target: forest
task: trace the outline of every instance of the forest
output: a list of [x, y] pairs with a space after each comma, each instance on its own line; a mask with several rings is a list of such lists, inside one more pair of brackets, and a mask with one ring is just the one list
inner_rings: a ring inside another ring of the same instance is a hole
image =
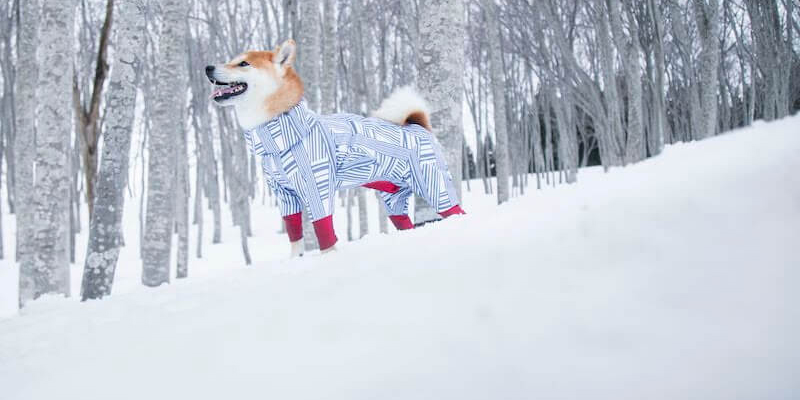
[[[1, 0], [0, 5], [0, 167], [2, 174], [2, 214], [15, 216], [15, 227], [0, 226], [0, 255], [19, 270], [19, 305], [52, 293], [95, 300], [111, 294], [120, 250], [132, 238], [122, 235], [123, 210], [138, 201], [141, 284], [153, 287], [190, 276], [192, 262], [216, 251], [203, 242], [237, 241], [242, 252], [230, 261], [249, 265], [253, 224], [269, 224], [280, 230], [280, 220], [253, 221], [252, 206], [277, 201], [264, 185], [259, 163], [250, 153], [231, 110], [214, 106], [208, 96], [212, 88], [203, 72], [206, 65], [225, 62], [246, 50], [272, 49], [290, 37], [297, 41], [299, 71], [310, 108], [326, 114], [341, 112], [368, 114], [397, 88], [413, 85], [433, 104], [432, 126], [443, 147], [457, 187], [491, 196], [500, 204], [546, 186], [578, 184], [581, 168], [600, 165], [608, 174], [658, 155], [670, 144], [703, 140], [760, 121], [780, 120], [800, 110], [800, 0], [299, 0]], [[390, 234], [384, 208], [369, 209], [371, 190], [355, 189], [337, 194], [347, 211], [347, 239], [355, 242], [369, 233], [368, 221], [378, 220], [379, 233]], [[83, 259], [81, 293], [70, 293], [70, 264]], [[415, 219], [424, 220], [427, 206], [417, 199]], [[223, 215], [230, 215], [236, 230], [223, 230]], [[306, 249], [314, 248], [313, 235], [306, 235]], [[75, 240], [85, 231], [89, 242]]]

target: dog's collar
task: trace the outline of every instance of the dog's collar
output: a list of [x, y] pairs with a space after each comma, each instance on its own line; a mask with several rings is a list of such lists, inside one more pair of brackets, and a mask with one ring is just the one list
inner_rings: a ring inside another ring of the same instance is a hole
[[299, 103], [287, 111], [264, 123], [244, 132], [244, 136], [249, 141], [254, 154], [259, 155], [281, 153], [291, 148], [298, 143], [311, 132], [315, 125], [319, 123], [307, 107], [306, 100], [301, 100]]

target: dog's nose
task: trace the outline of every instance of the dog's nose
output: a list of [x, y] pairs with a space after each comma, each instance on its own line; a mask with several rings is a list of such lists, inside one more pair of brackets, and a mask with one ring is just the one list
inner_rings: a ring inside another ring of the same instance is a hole
[[215, 67], [211, 65], [207, 65], [205, 69], [206, 74], [210, 79], [211, 77], [211, 75], [215, 69]]

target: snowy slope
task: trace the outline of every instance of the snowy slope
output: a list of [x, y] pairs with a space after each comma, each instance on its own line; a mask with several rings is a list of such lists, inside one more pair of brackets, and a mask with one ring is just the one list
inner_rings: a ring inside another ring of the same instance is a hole
[[[800, 117], [739, 131], [702, 142], [670, 146], [661, 157], [605, 174], [595, 168], [580, 172], [579, 184], [532, 192], [496, 209], [492, 198], [473, 192], [465, 196], [468, 215], [420, 229], [346, 243], [336, 253], [290, 261], [281, 259], [288, 251], [270, 222], [259, 228], [252, 243], [257, 265], [242, 269], [236, 243], [205, 251], [220, 264], [214, 272], [153, 290], [136, 287], [136, 256], [121, 266], [120, 289], [108, 300], [81, 304], [71, 299], [47, 299], [33, 303], [17, 317], [0, 320], [0, 399], [80, 398], [85, 399], [232, 399], [236, 398], [333, 399], [792, 399], [800, 398], [800, 290]], [[344, 237], [341, 209], [336, 216], [340, 237]]]

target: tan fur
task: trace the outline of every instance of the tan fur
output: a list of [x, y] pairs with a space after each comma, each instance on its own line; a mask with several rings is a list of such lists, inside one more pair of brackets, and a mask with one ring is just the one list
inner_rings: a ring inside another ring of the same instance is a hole
[[247, 51], [242, 56], [238, 57], [228, 64], [228, 67], [235, 68], [242, 61], [246, 61], [253, 66], [257, 68], [265, 69], [273, 63], [274, 55], [273, 51]]
[[428, 131], [432, 131], [432, 127], [431, 127], [428, 114], [422, 110], [417, 110], [411, 112], [406, 118], [403, 125], [412, 124], [417, 124], [423, 127]]
[[280, 51], [280, 45], [274, 51], [251, 51], [247, 52], [233, 60], [227, 67], [234, 68], [242, 61], [248, 62], [252, 67], [260, 69], [267, 72], [277, 81], [281, 83], [277, 90], [264, 100], [264, 108], [269, 116], [275, 116], [280, 114], [289, 110], [300, 102], [304, 93], [304, 86], [301, 79], [291, 65], [294, 60], [294, 53], [286, 62], [289, 66], [286, 67], [282, 77], [277, 68], [275, 62], [275, 57]]
[[269, 115], [278, 115], [289, 110], [301, 102], [304, 92], [304, 87], [302, 81], [293, 68], [289, 67], [286, 71], [283, 77], [281, 86], [265, 100], [265, 107]]

